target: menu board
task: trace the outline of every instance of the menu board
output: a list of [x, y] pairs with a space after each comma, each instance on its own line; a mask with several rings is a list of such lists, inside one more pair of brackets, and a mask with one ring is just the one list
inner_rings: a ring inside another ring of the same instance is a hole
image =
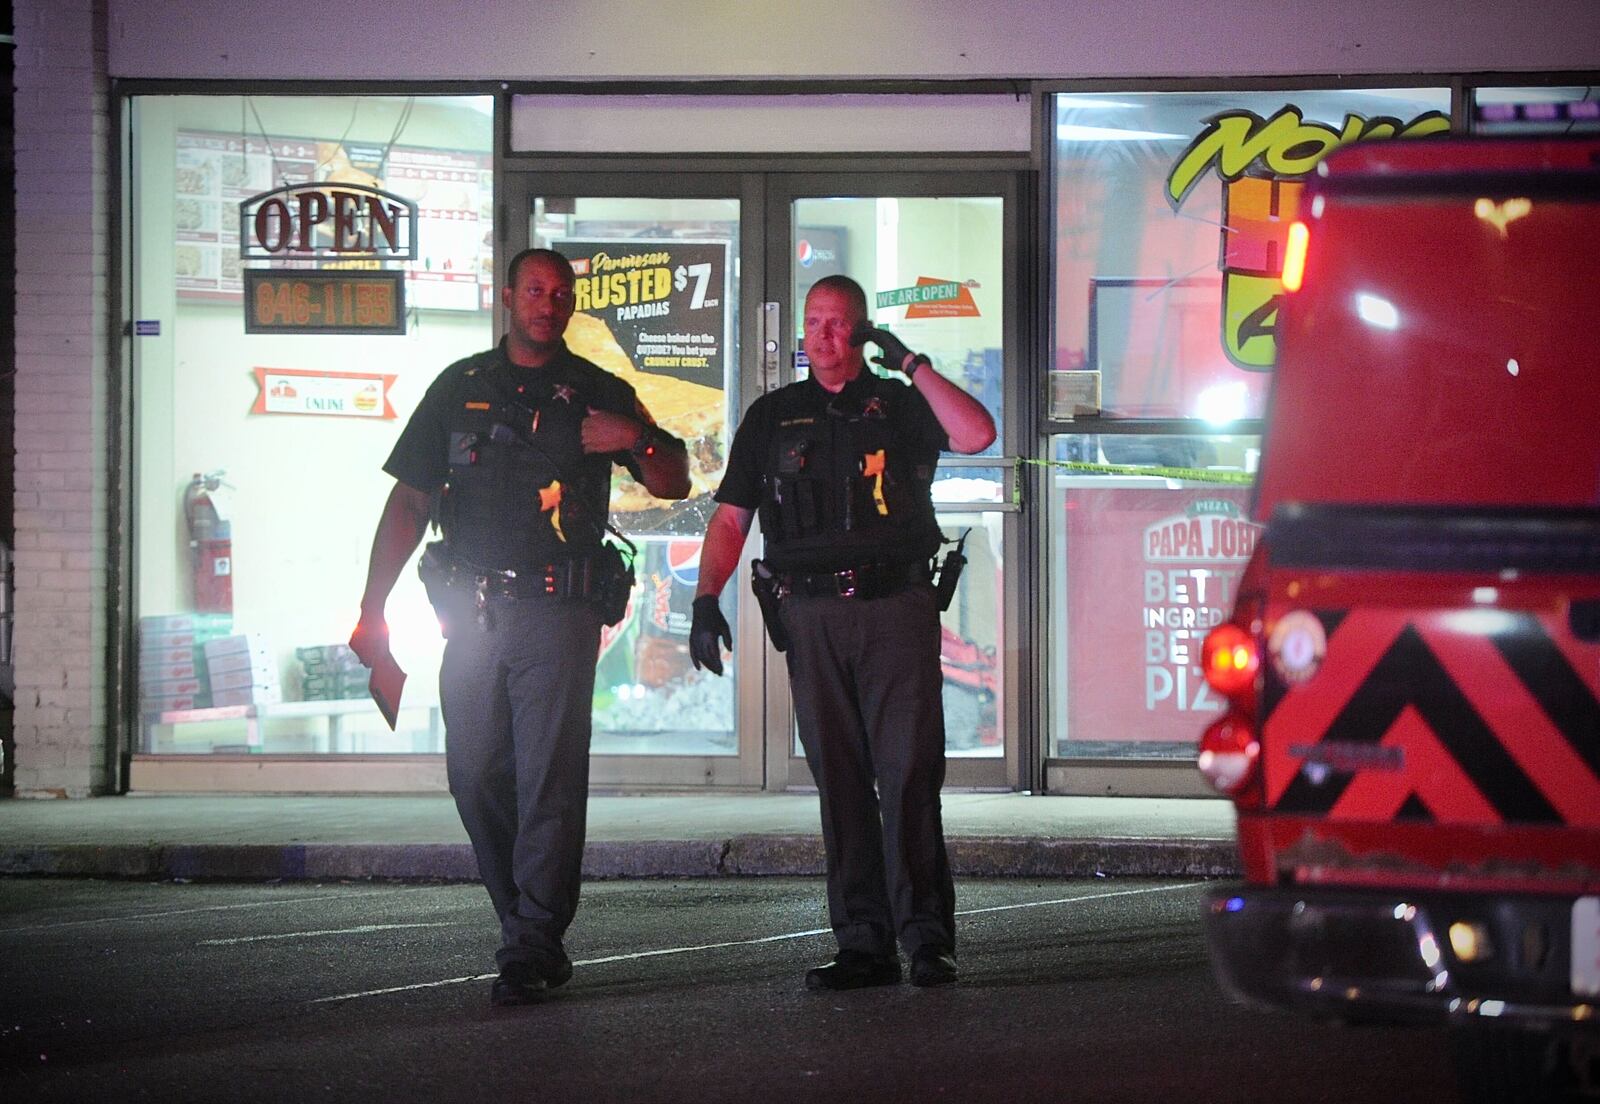
[[405, 271], [407, 304], [425, 309], [476, 311], [493, 309], [493, 213], [492, 156], [486, 153], [287, 137], [252, 138], [235, 134], [182, 130], [176, 134], [174, 275], [178, 298], [237, 301], [243, 293], [238, 211], [240, 201], [289, 183], [357, 183], [384, 189], [418, 204], [418, 257], [413, 261], [342, 260], [335, 257], [274, 261], [270, 268], [379, 268]]

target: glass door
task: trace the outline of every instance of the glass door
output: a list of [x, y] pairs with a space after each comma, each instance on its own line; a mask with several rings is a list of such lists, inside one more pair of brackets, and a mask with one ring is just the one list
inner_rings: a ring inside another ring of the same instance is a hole
[[[1014, 492], [1015, 417], [1019, 351], [1017, 270], [1015, 178], [1008, 174], [965, 173], [885, 174], [772, 175], [768, 183], [767, 288], [778, 289], [779, 375], [784, 384], [805, 374], [800, 321], [806, 292], [821, 277], [841, 272], [866, 289], [872, 319], [930, 358], [936, 369], [974, 394], [992, 413], [1000, 433], [995, 443], [977, 457], [944, 454], [933, 487], [941, 527], [948, 541], [965, 537], [966, 569], [941, 625], [949, 786], [1013, 788], [1020, 784], [1017, 645], [1019, 509]], [[782, 657], [773, 655], [767, 665], [769, 786], [812, 784], [795, 732]]]
[[635, 591], [621, 624], [604, 631], [596, 681], [591, 773], [595, 785], [762, 786], [760, 653], [738, 613], [743, 589], [730, 585], [724, 601], [742, 644], [720, 678], [692, 668], [688, 639], [701, 543], [745, 389], [741, 376], [743, 300], [741, 247], [747, 213], [739, 177], [694, 176], [692, 182], [617, 175], [538, 174], [519, 189], [521, 241], [507, 241], [502, 266], [524, 245], [554, 249], [570, 259], [576, 272], [575, 312], [565, 337], [571, 350], [630, 383], [659, 424], [689, 444], [692, 490], [686, 501], [660, 502], [620, 470], [614, 479], [612, 521], [637, 547]]
[[867, 290], [875, 322], [888, 326], [983, 401], [995, 415], [1001, 437], [983, 456], [942, 458], [934, 493], [947, 537], [966, 536], [967, 569], [943, 622], [944, 697], [951, 786], [1013, 788], [1021, 784], [1022, 713], [1018, 710], [1019, 515], [1012, 462], [1020, 427], [1018, 288], [1016, 178], [1000, 173], [867, 174], [707, 173], [510, 173], [502, 177], [516, 212], [500, 250], [500, 269], [524, 245], [554, 248], [571, 259], [578, 274], [576, 311], [567, 336], [572, 350], [630, 382], [661, 425], [690, 442], [693, 492], [687, 501], [662, 504], [619, 474], [613, 499], [613, 519], [640, 549], [635, 595], [623, 622], [604, 637], [596, 687], [592, 779], [599, 786], [794, 788], [813, 784], [797, 743], [783, 657], [770, 649], [749, 585], [748, 562], [761, 552], [757, 529], [722, 597], [736, 639], [722, 679], [692, 668], [687, 643], [700, 544], [737, 421], [758, 394], [792, 381], [805, 371], [798, 323], [806, 290], [828, 272], [850, 275]]

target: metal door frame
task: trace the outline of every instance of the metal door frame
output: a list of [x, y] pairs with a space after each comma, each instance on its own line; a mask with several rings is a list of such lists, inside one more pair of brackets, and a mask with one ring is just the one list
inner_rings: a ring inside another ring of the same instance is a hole
[[[793, 199], [830, 196], [1000, 196], [1004, 205], [1002, 250], [1008, 279], [1004, 293], [1005, 423], [1001, 457], [987, 459], [986, 466], [1012, 467], [1035, 424], [1026, 382], [1033, 349], [1021, 315], [1032, 294], [1032, 250], [1023, 223], [1032, 213], [1026, 174], [1015, 167], [955, 168], [947, 162], [884, 170], [881, 158], [860, 158], [869, 171], [820, 173], [792, 171], [800, 165], [752, 157], [747, 168], [729, 157], [674, 169], [657, 162], [637, 166], [644, 171], [521, 157], [504, 159], [498, 171], [496, 300], [509, 259], [528, 245], [532, 199], [543, 195], [627, 198], [734, 198], [740, 202], [738, 417], [763, 391], [763, 344], [768, 324], [783, 334], [792, 278], [789, 213]], [[741, 595], [734, 629], [737, 668], [746, 674], [735, 703], [736, 755], [608, 755], [591, 757], [591, 785], [611, 789], [795, 789], [815, 786], [803, 759], [792, 755], [793, 715], [783, 658], [769, 647], [755, 602], [747, 599], [750, 544], [730, 585]], [[1032, 698], [1029, 630], [1021, 615], [1029, 602], [1032, 542], [1018, 495], [1000, 508], [1004, 566], [1001, 675], [1006, 692], [997, 724], [1003, 733], [1003, 755], [996, 759], [949, 759], [946, 787], [1009, 790], [1032, 788], [1038, 767], [1036, 711], [1021, 705]], [[793, 345], [780, 343], [778, 385], [793, 379]], [[777, 319], [769, 319], [763, 303], [780, 303]], [[495, 339], [501, 338], [504, 321], [495, 311]], [[751, 679], [760, 681], [761, 693], [751, 691]]]
[[[739, 415], [756, 394], [755, 359], [759, 344], [759, 311], [752, 309], [762, 289], [748, 285], [747, 273], [760, 272], [759, 253], [765, 244], [760, 178], [752, 174], [724, 172], [691, 174], [524, 170], [508, 168], [498, 176], [502, 199], [498, 202], [496, 297], [505, 280], [505, 267], [511, 257], [528, 245], [532, 199], [542, 196], [663, 199], [736, 199], [739, 203], [739, 250], [733, 261], [740, 273], [737, 327], [740, 351], [738, 370]], [[590, 772], [592, 787], [616, 789], [685, 789], [718, 788], [761, 789], [764, 785], [764, 747], [758, 735], [762, 726], [761, 695], [748, 691], [748, 679], [762, 679], [761, 626], [752, 601], [740, 601], [735, 630], [738, 670], [744, 673], [734, 710], [736, 750], [733, 756], [689, 755], [591, 755]], [[498, 342], [505, 321], [497, 310], [495, 336]], [[729, 585], [743, 587], [746, 568]]]
[[[998, 196], [1003, 202], [1002, 269], [1008, 276], [1003, 290], [1004, 420], [1000, 458], [982, 458], [983, 466], [1016, 468], [1015, 459], [1029, 426], [1025, 380], [1031, 352], [1022, 325], [1022, 305], [1028, 301], [1022, 277], [1029, 267], [1022, 262], [1024, 206], [1019, 172], [1011, 171], [959, 171], [914, 168], [909, 170], [769, 174], [766, 179], [767, 240], [766, 302], [779, 302], [781, 311], [789, 311], [794, 267], [790, 213], [794, 200], [807, 198], [893, 196], [918, 197]], [[947, 759], [946, 787], [1013, 790], [1026, 787], [1023, 780], [1029, 776], [1024, 749], [1032, 749], [1033, 713], [1019, 708], [1025, 693], [1021, 612], [1028, 587], [1026, 580], [1024, 514], [1014, 495], [1007, 495], [1008, 502], [982, 508], [1004, 514], [1001, 543], [1004, 567], [1001, 666], [1004, 709], [995, 721], [1002, 733], [1002, 757]], [[766, 731], [769, 787], [776, 789], [815, 786], [805, 760], [793, 754], [794, 732], [786, 669], [780, 656], [768, 649]], [[780, 325], [785, 337], [780, 353], [780, 385], [793, 381], [794, 325]]]

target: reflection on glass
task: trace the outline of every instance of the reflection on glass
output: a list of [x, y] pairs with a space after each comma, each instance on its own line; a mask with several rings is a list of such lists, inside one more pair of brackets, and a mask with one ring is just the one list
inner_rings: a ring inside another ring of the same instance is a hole
[[[567, 337], [570, 348], [631, 384], [656, 421], [690, 445], [692, 492], [684, 502], [661, 502], [619, 469], [614, 476], [611, 518], [640, 547], [633, 598], [622, 623], [604, 632], [596, 683], [593, 750], [596, 754], [733, 756], [737, 751], [734, 723], [738, 670], [730, 657], [721, 678], [693, 668], [688, 655], [688, 635], [702, 539], [730, 439], [730, 411], [737, 409], [739, 291], [737, 273], [739, 202], [729, 199], [536, 197], [529, 228], [531, 244], [555, 249], [571, 259], [578, 274], [576, 309]], [[724, 605], [734, 621], [737, 588], [729, 587]]]
[[[1048, 503], [1050, 748], [1056, 757], [1184, 758], [1192, 756], [1201, 730], [1222, 705], [1200, 677], [1199, 650], [1206, 632], [1230, 613], [1236, 585], [1260, 528], [1247, 516], [1260, 439], [1252, 436], [1073, 435], [1053, 437]], [[1121, 469], [1076, 458], [1121, 456]]]
[[1600, 134], [1600, 86], [1534, 86], [1529, 87], [1487, 87], [1473, 90], [1473, 132], [1483, 134]]
[[1114, 97], [1055, 96], [1054, 295], [1053, 411], [1128, 417], [1218, 419], [1260, 416], [1276, 354], [1275, 331], [1287, 237], [1304, 179], [1324, 153], [1349, 140], [1390, 140], [1395, 119], [1406, 136], [1442, 133], [1448, 129], [1449, 91], [1443, 88], [1260, 92], [1117, 93]]
[[932, 499], [936, 506], [956, 506], [960, 504], [1004, 503], [1009, 469], [992, 465], [969, 465], [953, 463], [948, 457], [940, 464], [931, 488]]

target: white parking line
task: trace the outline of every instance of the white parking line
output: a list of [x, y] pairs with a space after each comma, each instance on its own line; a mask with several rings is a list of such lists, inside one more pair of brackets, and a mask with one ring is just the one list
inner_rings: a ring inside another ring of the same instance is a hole
[[[573, 967], [600, 965], [614, 962], [770, 943], [830, 934], [832, 928], [820, 928], [749, 939], [652, 950], [573, 961]], [[1178, 891], [1206, 884], [1202, 881], [1165, 886], [1159, 886], [964, 910], [956, 912], [957, 917], [996, 912], [1099, 900], [1126, 896]], [[494, 979], [497, 973], [481, 974], [342, 994], [312, 999], [308, 1003], [328, 1003]]]
[[[369, 893], [357, 894], [330, 894], [265, 901], [237, 903], [149, 913], [114, 915], [76, 920], [0, 928], [0, 936], [29, 932], [44, 931], [97, 924], [141, 921], [212, 912], [270, 907], [317, 901], [348, 900], [362, 898], [391, 890], [376, 890]], [[396, 887], [395, 891], [408, 890], [414, 887]]]
[[400, 929], [454, 926], [463, 922], [420, 922], [374, 925], [363, 925], [341, 929], [311, 930], [287, 933], [268, 934], [231, 938], [200, 940], [198, 946], [221, 946], [264, 941], [335, 935], [359, 934]]
[[1061, 898], [1044, 901], [995, 906], [958, 911], [956, 916], [965, 916], [1058, 904], [1068, 903], [1158, 892], [1167, 892], [1205, 885], [1207, 882], [1192, 882], [1166, 886], [1109, 892], [1090, 896]]

